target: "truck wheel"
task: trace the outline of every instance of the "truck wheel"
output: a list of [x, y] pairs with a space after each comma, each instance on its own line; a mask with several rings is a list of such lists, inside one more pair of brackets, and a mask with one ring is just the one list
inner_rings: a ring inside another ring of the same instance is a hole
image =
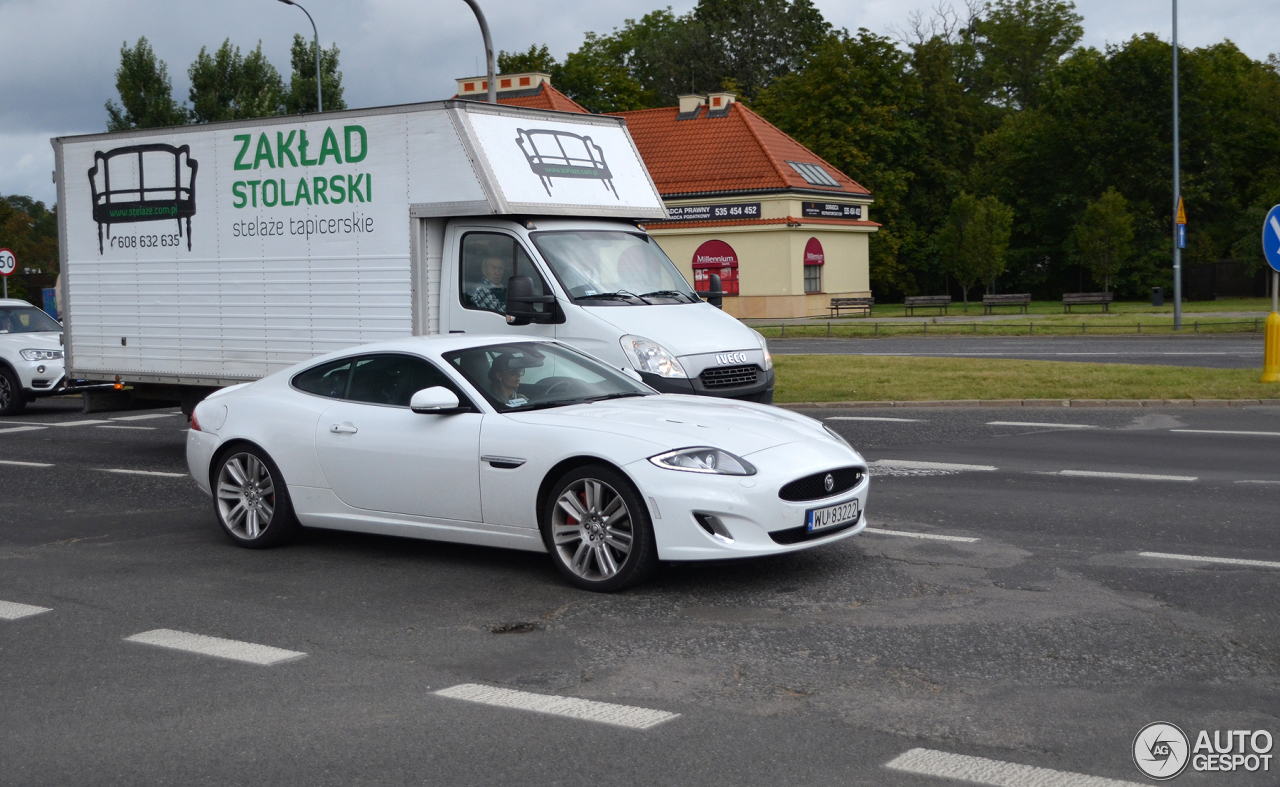
[[241, 445], [220, 454], [213, 464], [214, 509], [220, 526], [234, 544], [248, 548], [264, 548], [282, 544], [295, 534], [298, 525], [284, 481], [278, 468], [266, 455], [257, 448]]
[[0, 365], [0, 416], [14, 415], [20, 413], [25, 407], [27, 403], [26, 395], [16, 374], [9, 368]]
[[656, 542], [646, 506], [630, 482], [618, 473], [604, 466], [590, 465], [571, 470], [555, 484], [540, 522], [544, 541], [556, 567], [567, 580], [580, 588], [600, 592], [618, 590], [647, 578], [657, 565]]

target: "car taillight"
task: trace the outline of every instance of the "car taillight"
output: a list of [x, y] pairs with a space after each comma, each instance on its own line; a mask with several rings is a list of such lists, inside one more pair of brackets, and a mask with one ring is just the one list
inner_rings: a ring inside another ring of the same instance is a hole
[[190, 419], [190, 427], [192, 431], [202, 431], [194, 412], [193, 412]]

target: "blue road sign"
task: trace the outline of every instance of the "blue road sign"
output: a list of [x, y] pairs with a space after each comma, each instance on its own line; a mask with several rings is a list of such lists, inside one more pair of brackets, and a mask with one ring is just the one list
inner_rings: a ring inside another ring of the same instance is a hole
[[1262, 239], [1264, 255], [1269, 265], [1275, 270], [1280, 272], [1280, 204], [1270, 210], [1264, 222]]
[[1177, 242], [1178, 248], [1186, 248], [1186, 224], [1177, 224]]

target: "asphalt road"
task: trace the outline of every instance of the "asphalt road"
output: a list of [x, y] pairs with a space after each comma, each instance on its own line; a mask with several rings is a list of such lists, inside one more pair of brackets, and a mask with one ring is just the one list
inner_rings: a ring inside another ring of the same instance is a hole
[[[955, 782], [885, 766], [917, 748], [1051, 770], [1020, 781], [1053, 787], [1067, 772], [1147, 784], [1130, 759], [1133, 736], [1149, 721], [1172, 721], [1186, 730], [1266, 729], [1280, 738], [1280, 570], [1265, 565], [1203, 562], [1204, 557], [1280, 565], [1275, 529], [1280, 491], [1280, 409], [908, 409], [817, 412], [872, 460], [871, 532], [822, 548], [775, 559], [665, 567], [651, 583], [619, 595], [593, 595], [565, 586], [545, 556], [383, 537], [310, 531], [294, 545], [262, 552], [236, 549], [216, 529], [209, 502], [185, 474], [183, 419], [167, 411], [85, 415], [49, 399], [0, 424], [0, 602], [46, 607], [48, 612], [6, 621], [0, 607], [0, 783], [20, 785], [115, 784], [939, 785]], [[644, 730], [448, 699], [433, 692], [471, 683], [678, 713], [678, 717]], [[302, 657], [265, 667], [124, 640], [160, 628], [304, 652]], [[1186, 772], [1178, 785], [1273, 784], [1274, 774]], [[1191, 556], [1191, 560], [1144, 556], [1144, 552]]]
[[1191, 336], [1003, 337], [891, 337], [876, 339], [769, 339], [769, 349], [774, 354], [817, 354], [992, 358], [1209, 367], [1214, 368], [1261, 368], [1263, 348], [1262, 335], [1234, 335]]

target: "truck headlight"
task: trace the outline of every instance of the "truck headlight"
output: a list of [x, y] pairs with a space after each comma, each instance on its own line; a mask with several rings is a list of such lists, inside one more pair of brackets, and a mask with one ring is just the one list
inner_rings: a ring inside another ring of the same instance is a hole
[[31, 361], [44, 361], [59, 360], [64, 357], [64, 352], [60, 350], [36, 349], [22, 349], [19, 354], [24, 360]]
[[620, 341], [623, 350], [635, 369], [640, 372], [652, 374], [666, 378], [687, 378], [687, 374], [673, 354], [659, 344], [640, 336], [624, 335]]
[[695, 447], [670, 451], [650, 458], [649, 461], [657, 466], [668, 469], [699, 473], [744, 476], [755, 475], [756, 469], [749, 462], [726, 451], [710, 447]]
[[763, 370], [767, 372], [771, 370], [773, 366], [771, 356], [767, 344], [766, 338], [758, 331], [752, 329], [763, 353]]

